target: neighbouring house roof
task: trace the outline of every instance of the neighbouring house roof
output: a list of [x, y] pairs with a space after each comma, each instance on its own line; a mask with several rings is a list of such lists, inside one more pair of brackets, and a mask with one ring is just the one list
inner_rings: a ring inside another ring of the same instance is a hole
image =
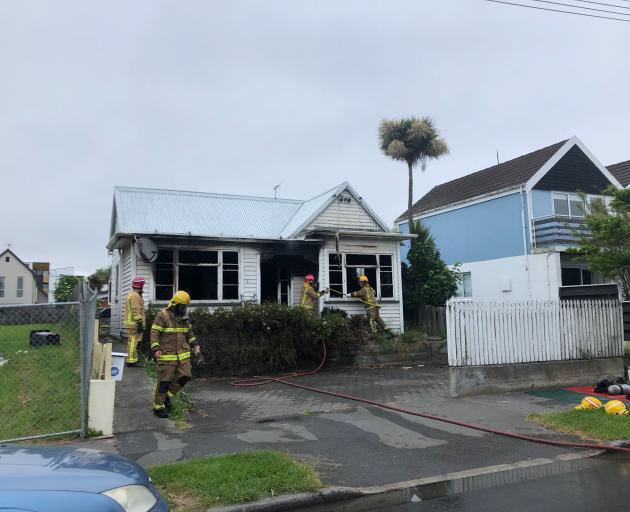
[[612, 165], [606, 167], [624, 187], [628, 187], [630, 184], [630, 160], [622, 162]]
[[374, 217], [375, 221], [385, 232], [389, 231], [387, 225], [377, 217], [348, 183], [343, 183], [309, 200], [296, 200], [195, 192], [123, 187], [115, 187], [109, 247], [117, 235], [126, 234], [199, 236], [232, 239], [286, 239], [295, 238], [341, 193], [347, 191]]
[[[566, 144], [567, 139], [552, 145], [513, 159], [436, 186], [412, 206], [412, 214], [416, 215], [457, 203], [503, 190], [510, 189], [526, 183], [548, 161]], [[407, 216], [406, 209], [396, 220], [404, 220]]]
[[18, 262], [23, 266], [24, 266], [27, 271], [35, 278], [35, 276], [31, 268], [25, 263], [16, 255], [9, 249], [7, 249], [1, 253], [0, 254], [0, 259], [4, 258], [7, 253], [8, 253]]

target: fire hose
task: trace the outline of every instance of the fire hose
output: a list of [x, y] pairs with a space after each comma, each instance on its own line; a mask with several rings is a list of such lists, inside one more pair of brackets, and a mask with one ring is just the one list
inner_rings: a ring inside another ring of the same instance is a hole
[[298, 384], [287, 380], [317, 374], [323, 367], [327, 358], [326, 344], [322, 342], [323, 357], [318, 367], [313, 370], [302, 372], [295, 372], [280, 377], [260, 376], [255, 376], [249, 379], [235, 380], [231, 382], [232, 386], [239, 388], [248, 388], [277, 383], [308, 391], [362, 403], [405, 414], [451, 424], [466, 428], [506, 437], [540, 444], [568, 448], [576, 448], [602, 450], [617, 452], [630, 453], [630, 448], [619, 446], [589, 443], [581, 443], [551, 440], [504, 431], [497, 429], [473, 424], [453, 419], [420, 412], [415, 410], [372, 400], [343, 393]]

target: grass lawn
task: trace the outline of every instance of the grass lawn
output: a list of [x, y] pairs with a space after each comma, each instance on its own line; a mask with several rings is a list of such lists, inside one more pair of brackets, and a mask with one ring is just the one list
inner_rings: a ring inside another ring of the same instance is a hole
[[530, 415], [529, 419], [546, 427], [563, 433], [576, 434], [585, 439], [602, 441], [630, 439], [630, 416], [619, 416], [607, 414], [602, 410], [597, 411], [583, 410], [581, 411], [571, 410], [566, 412], [537, 414]]
[[194, 512], [203, 510], [211, 506], [247, 502], [283, 494], [316, 491], [322, 487], [318, 474], [309, 466], [295, 462], [288, 454], [272, 451], [255, 452], [217, 456], [173, 463], [150, 468], [149, 473], [154, 483], [175, 512], [179, 511]]
[[[80, 374], [79, 325], [78, 316], [75, 315], [76, 321], [58, 324], [0, 325], [0, 352], [9, 362], [0, 367], [0, 439], [59, 432], [78, 429], [80, 425]], [[61, 334], [61, 346], [45, 346], [34, 348], [29, 346], [29, 332], [36, 329], [49, 330]]]

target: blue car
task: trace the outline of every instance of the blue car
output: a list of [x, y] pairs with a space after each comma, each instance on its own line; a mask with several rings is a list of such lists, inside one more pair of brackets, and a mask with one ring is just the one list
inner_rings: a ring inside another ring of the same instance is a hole
[[76, 447], [7, 444], [0, 446], [0, 512], [167, 512], [168, 508], [142, 467], [134, 462], [121, 457], [96, 450]]

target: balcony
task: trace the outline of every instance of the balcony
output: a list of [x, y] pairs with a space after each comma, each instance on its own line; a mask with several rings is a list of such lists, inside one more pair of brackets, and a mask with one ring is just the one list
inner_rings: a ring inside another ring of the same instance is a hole
[[578, 217], [561, 216], [553, 215], [537, 218], [532, 221], [532, 229], [533, 251], [560, 250], [575, 246], [575, 242], [579, 239], [580, 234], [586, 233], [583, 223], [583, 219]]

